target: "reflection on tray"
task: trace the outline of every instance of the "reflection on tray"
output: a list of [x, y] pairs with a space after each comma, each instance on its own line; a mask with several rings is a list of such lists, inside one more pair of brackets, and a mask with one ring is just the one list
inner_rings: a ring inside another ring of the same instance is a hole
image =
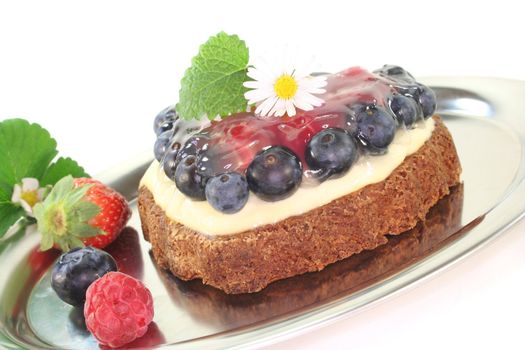
[[481, 220], [468, 227], [461, 228], [461, 217], [463, 201], [463, 186], [459, 185], [452, 190], [450, 195], [446, 196], [432, 208], [424, 221], [418, 223], [416, 227], [400, 235], [389, 237], [388, 243], [371, 251], [366, 251], [331, 265], [319, 272], [309, 273], [275, 282], [260, 292], [252, 294], [230, 295], [212, 287], [204, 285], [200, 280], [182, 281], [165, 271], [158, 272], [172, 299], [178, 306], [185, 309], [198, 320], [221, 329], [230, 329], [249, 325], [293, 312], [300, 311], [306, 307], [321, 305], [343, 295], [348, 295], [396, 273], [411, 264], [423, 258], [452, 240], [461, 236]]

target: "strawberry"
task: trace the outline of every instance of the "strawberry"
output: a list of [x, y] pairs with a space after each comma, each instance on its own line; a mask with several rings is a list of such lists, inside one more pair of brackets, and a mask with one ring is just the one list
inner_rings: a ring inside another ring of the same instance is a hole
[[92, 218], [89, 222], [91, 226], [99, 228], [107, 234], [99, 235], [83, 239], [83, 243], [88, 246], [92, 246], [98, 248], [104, 248], [116, 239], [127, 223], [131, 215], [131, 211], [125, 198], [119, 193], [96, 180], [88, 178], [78, 178], [74, 180], [74, 186], [77, 188], [87, 184], [93, 185], [86, 193], [85, 199], [99, 206], [101, 210], [99, 214]]
[[58, 182], [43, 202], [36, 205], [34, 211], [40, 233], [42, 234], [41, 249], [46, 250], [54, 246], [66, 251], [74, 247], [87, 245], [99, 248], [103, 248], [110, 244], [118, 236], [131, 216], [131, 212], [125, 198], [117, 192], [96, 180], [84, 178], [74, 179], [69, 175]]

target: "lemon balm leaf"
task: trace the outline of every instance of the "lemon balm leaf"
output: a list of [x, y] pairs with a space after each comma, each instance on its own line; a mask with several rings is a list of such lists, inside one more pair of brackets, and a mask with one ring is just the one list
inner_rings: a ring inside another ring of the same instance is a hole
[[249, 51], [245, 43], [236, 35], [230, 35], [222, 32], [212, 37], [200, 47], [198, 55], [193, 58], [191, 67], [187, 69], [181, 83], [181, 88], [179, 92], [179, 102], [176, 107], [177, 111], [182, 119], [201, 119], [204, 115], [213, 120], [216, 116], [224, 117], [233, 113], [245, 111], [247, 107], [247, 102], [244, 96], [246, 89], [242, 84], [248, 79], [247, 74]]

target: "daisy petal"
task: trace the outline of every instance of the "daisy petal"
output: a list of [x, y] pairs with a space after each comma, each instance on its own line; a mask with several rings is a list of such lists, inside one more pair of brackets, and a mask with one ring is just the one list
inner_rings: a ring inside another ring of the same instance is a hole
[[305, 111], [309, 111], [313, 109], [313, 106], [307, 102], [308, 101], [303, 98], [303, 94], [298, 94], [295, 99], [295, 103], [296, 107], [300, 109]]
[[269, 90], [266, 90], [259, 89], [255, 90], [252, 90], [245, 93], [245, 98], [249, 100], [248, 104], [254, 104], [264, 100], [274, 95], [273, 91]]
[[267, 116], [269, 111], [271, 110], [277, 101], [278, 100], [277, 96], [272, 96], [264, 101], [257, 107], [255, 112], [261, 115], [262, 116]]
[[251, 81], [247, 81], [243, 83], [243, 86], [247, 88], [256, 89], [260, 88], [262, 84], [258, 81], [252, 80]]
[[321, 99], [308, 93], [303, 93], [305, 94], [302, 94], [305, 101], [306, 101], [310, 104], [316, 107], [319, 106], [321, 106], [324, 102], [325, 101]]
[[283, 116], [286, 110], [285, 101], [281, 99], [279, 99], [275, 104], [271, 111], [270, 110], [269, 115], [272, 115], [278, 117]]
[[295, 116], [296, 112], [295, 107], [293, 101], [294, 100], [286, 100], [286, 109], [288, 116], [293, 117], [291, 116]]

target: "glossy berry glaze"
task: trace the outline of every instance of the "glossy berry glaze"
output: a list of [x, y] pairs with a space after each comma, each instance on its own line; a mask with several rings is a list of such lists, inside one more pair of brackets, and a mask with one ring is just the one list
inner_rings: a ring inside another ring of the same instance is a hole
[[[435, 95], [430, 89], [416, 82], [408, 72], [397, 66], [386, 66], [372, 73], [358, 67], [351, 68], [335, 74], [327, 75], [326, 92], [320, 96], [326, 103], [311, 111], [299, 111], [294, 117], [271, 117], [261, 118], [250, 112], [236, 114], [218, 121], [186, 121], [177, 119], [173, 108], [168, 108], [159, 114], [155, 121], [155, 132], [159, 135], [155, 147], [156, 158], [163, 164], [166, 175], [177, 182], [176, 168], [188, 158], [185, 168], [192, 167], [191, 178], [195, 186], [204, 188], [208, 180], [217, 174], [233, 172], [247, 176], [250, 189], [258, 195], [257, 184], [250, 183], [250, 169], [250, 165], [257, 155], [272, 147], [286, 148], [282, 154], [296, 156], [298, 160], [288, 159], [282, 164], [294, 162], [303, 173], [305, 179], [315, 179], [323, 181], [348, 169], [358, 155], [369, 154], [374, 155], [386, 153], [397, 127], [412, 128], [417, 121], [432, 115], [435, 110]], [[288, 183], [284, 194], [276, 194], [275, 199], [262, 195], [263, 200], [279, 200], [291, 194], [301, 181], [294, 177], [292, 186]], [[347, 159], [341, 159], [342, 166], [333, 165], [333, 169], [314, 169], [315, 164], [331, 164], [347, 154]], [[320, 155], [323, 161], [311, 160], [315, 153], [307, 154], [313, 149], [329, 153]], [[346, 152], [337, 152], [337, 145], [349, 145], [358, 151]], [[330, 134], [309, 144], [313, 137], [323, 130]], [[197, 194], [182, 192], [196, 199], [205, 199], [202, 191]], [[329, 145], [319, 146], [319, 142], [328, 142], [337, 137], [332, 149]]]

